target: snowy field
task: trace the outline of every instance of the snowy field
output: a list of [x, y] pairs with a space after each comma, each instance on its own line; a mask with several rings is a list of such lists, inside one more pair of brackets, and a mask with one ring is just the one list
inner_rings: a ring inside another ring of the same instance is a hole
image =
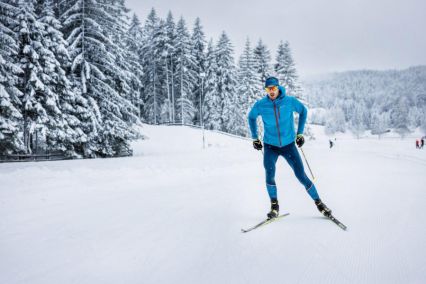
[[336, 147], [328, 149], [328, 137], [320, 134], [321, 129], [315, 129], [317, 140], [305, 143], [304, 150], [315, 176], [319, 194], [338, 219], [349, 227], [346, 232], [322, 217], [283, 159], [279, 159], [276, 179], [278, 187], [281, 212], [291, 212], [288, 217], [246, 234], [241, 234], [240, 229], [249, 227], [264, 219], [269, 208], [269, 202], [265, 187], [261, 152], [254, 151], [249, 141], [206, 131], [208, 147], [202, 150], [201, 130], [177, 126], [144, 126], [144, 132], [150, 139], [134, 143], [134, 157], [105, 159], [0, 164], [0, 283], [261, 283], [426, 283], [426, 149], [416, 151], [413, 139], [370, 139], [356, 140], [347, 136], [337, 137]]

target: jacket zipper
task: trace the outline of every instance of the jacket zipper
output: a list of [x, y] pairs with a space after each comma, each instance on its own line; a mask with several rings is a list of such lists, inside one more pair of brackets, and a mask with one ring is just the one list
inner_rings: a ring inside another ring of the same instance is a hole
[[[277, 129], [278, 133], [278, 135], [280, 146], [282, 146], [281, 140], [279, 127], [279, 123], [277, 115], [277, 111], [275, 102], [273, 100], [274, 110], [274, 114], [276, 122]], [[278, 111], [279, 113], [279, 108]]]

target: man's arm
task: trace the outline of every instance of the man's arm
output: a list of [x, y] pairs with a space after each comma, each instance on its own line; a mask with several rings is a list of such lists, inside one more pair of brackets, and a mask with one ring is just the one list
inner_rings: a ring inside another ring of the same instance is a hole
[[293, 98], [293, 103], [295, 111], [299, 113], [299, 118], [297, 134], [303, 134], [304, 128], [306, 122], [307, 116], [307, 109], [297, 98]]
[[258, 107], [258, 103], [256, 102], [250, 111], [248, 117], [248, 121], [251, 133], [253, 139], [258, 139], [257, 125], [256, 120], [259, 115]]

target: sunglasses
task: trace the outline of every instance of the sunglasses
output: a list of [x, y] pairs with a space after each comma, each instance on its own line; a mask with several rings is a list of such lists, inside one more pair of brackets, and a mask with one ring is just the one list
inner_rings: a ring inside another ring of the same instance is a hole
[[266, 92], [273, 92], [277, 90], [279, 88], [276, 86], [271, 86], [269, 87], [265, 87]]

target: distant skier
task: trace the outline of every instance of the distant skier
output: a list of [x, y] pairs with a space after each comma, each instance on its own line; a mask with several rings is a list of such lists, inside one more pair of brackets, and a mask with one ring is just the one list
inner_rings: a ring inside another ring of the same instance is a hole
[[332, 140], [330, 138], [329, 143], [329, 148], [332, 148], [334, 144]]
[[[258, 137], [256, 120], [259, 115], [261, 115], [264, 127], [264, 135], [263, 140], [265, 148], [263, 162], [266, 174], [266, 186], [271, 202], [271, 211], [266, 215], [270, 219], [279, 216], [279, 208], [275, 178], [276, 163], [279, 156], [283, 156], [292, 169], [297, 178], [304, 186], [308, 193], [314, 201], [319, 211], [326, 216], [331, 216], [331, 211], [321, 200], [313, 183], [307, 176], [304, 170], [303, 163], [295, 144], [301, 148], [304, 142], [303, 132], [307, 116], [307, 110], [303, 104], [294, 97], [287, 96], [284, 87], [279, 85], [278, 79], [274, 77], [268, 77], [265, 82], [265, 88], [267, 95], [256, 102], [250, 111], [248, 116], [248, 120], [253, 141], [253, 146], [256, 150], [260, 150], [264, 147]], [[293, 112], [299, 112], [299, 121], [298, 125], [297, 136], [295, 134]]]
[[421, 138], [420, 149], [423, 149], [424, 145], [424, 137]]
[[417, 138], [416, 141], [416, 149], [420, 149], [420, 142]]

